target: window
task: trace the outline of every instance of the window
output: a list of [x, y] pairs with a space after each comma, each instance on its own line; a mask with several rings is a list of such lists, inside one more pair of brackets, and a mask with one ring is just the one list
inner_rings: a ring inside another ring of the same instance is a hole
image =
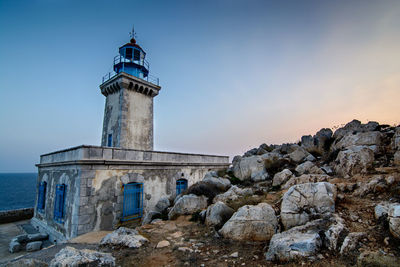
[[134, 49], [134, 59], [135, 61], [139, 61], [140, 59], [140, 50], [136, 49]]
[[46, 189], [47, 183], [43, 181], [39, 185], [38, 194], [37, 209], [39, 212], [43, 212], [45, 207], [45, 205]]
[[63, 223], [64, 211], [64, 203], [65, 197], [66, 185], [64, 184], [57, 184], [56, 187], [56, 192], [54, 210], [54, 220], [60, 223]]
[[125, 185], [124, 186], [123, 211], [122, 221], [126, 221], [138, 218], [141, 218], [143, 213], [143, 183], [130, 183]]
[[126, 48], [125, 57], [125, 58], [130, 59], [132, 59], [132, 48]]
[[186, 179], [180, 179], [176, 181], [176, 195], [179, 195], [180, 194], [187, 189], [188, 185], [188, 183]]
[[108, 134], [107, 145], [108, 147], [112, 147], [112, 134]]

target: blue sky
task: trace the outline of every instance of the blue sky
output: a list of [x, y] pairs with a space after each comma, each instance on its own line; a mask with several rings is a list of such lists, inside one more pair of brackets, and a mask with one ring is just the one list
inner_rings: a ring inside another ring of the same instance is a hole
[[151, 73], [159, 77], [162, 89], [155, 99], [155, 150], [219, 154], [232, 156], [263, 143], [297, 142], [303, 134], [313, 134], [321, 128], [337, 126], [356, 118], [364, 122], [371, 120], [392, 124], [399, 124], [400, 70], [400, 1], [394, 1], [161, 1], [36, 1], [0, 1], [0, 171], [34, 171], [40, 154], [82, 144], [100, 145], [105, 98], [99, 91], [102, 76], [112, 69], [112, 58], [117, 54], [117, 48], [129, 40], [129, 33], [134, 23], [138, 42], [146, 50]]

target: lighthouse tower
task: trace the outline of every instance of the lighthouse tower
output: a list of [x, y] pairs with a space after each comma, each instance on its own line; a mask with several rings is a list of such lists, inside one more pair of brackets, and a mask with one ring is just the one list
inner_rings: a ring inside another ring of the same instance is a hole
[[100, 86], [101, 92], [106, 98], [104, 116], [101, 146], [124, 148], [142, 150], [153, 150], [153, 98], [158, 95], [160, 88], [158, 79], [154, 78], [149, 75], [149, 64], [145, 59], [146, 53], [136, 42], [134, 32], [129, 43], [127, 43], [119, 48], [119, 54], [114, 59], [113, 68], [114, 72], [108, 74], [103, 78], [103, 82]]

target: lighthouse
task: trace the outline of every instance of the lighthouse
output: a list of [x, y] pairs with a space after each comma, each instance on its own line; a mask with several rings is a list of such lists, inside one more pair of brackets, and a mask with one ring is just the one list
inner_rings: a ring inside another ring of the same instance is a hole
[[153, 98], [158, 95], [160, 88], [158, 79], [149, 75], [149, 64], [146, 58], [146, 53], [136, 41], [134, 32], [132, 32], [130, 41], [119, 48], [119, 54], [114, 57], [113, 66], [113, 72], [106, 75], [100, 85], [101, 93], [106, 97], [104, 115], [101, 146], [114, 147], [141, 150], [153, 150]]

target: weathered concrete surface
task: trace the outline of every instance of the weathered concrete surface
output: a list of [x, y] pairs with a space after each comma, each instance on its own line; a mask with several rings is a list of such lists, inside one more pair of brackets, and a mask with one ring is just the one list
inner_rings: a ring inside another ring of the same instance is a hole
[[19, 225], [24, 223], [28, 223], [28, 221], [19, 221], [21, 222], [2, 224], [0, 224], [0, 265], [16, 257], [21, 256], [27, 254], [27, 252], [23, 251], [11, 254], [8, 250], [11, 239], [18, 235], [25, 234], [25, 232], [19, 226]]

